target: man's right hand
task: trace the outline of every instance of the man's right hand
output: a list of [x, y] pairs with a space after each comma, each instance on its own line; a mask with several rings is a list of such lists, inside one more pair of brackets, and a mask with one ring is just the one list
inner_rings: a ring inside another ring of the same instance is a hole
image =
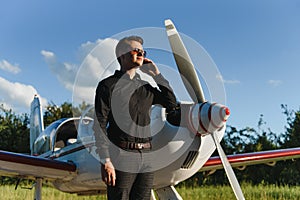
[[156, 64], [151, 60], [147, 58], [144, 58], [144, 60], [143, 64], [140, 68], [141, 71], [153, 77], [154, 76], [158, 75], [159, 73], [160, 75], [160, 72]]
[[105, 183], [106, 184], [111, 186], [115, 186], [116, 175], [114, 166], [113, 165], [111, 161], [106, 161], [105, 163], [101, 163], [101, 171], [102, 179]]

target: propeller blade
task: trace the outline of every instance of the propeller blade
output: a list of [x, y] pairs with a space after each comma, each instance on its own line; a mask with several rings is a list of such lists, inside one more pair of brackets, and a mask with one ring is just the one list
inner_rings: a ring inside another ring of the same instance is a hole
[[245, 199], [242, 191], [238, 181], [232, 168], [221, 146], [216, 137], [216, 134], [214, 133], [212, 134], [211, 134], [215, 144], [220, 157], [224, 168], [228, 178], [231, 186], [233, 190], [236, 197], [236, 199], [240, 200], [244, 200]]
[[[181, 77], [186, 88], [193, 101], [199, 103], [204, 103], [205, 100], [202, 88], [193, 64], [189, 55], [174, 25], [170, 19], [165, 20], [165, 25], [168, 37], [178, 69], [181, 75]], [[245, 199], [240, 186], [233, 170], [220, 144], [218, 140], [215, 132], [211, 134], [211, 135], [215, 144], [230, 183], [235, 195], [238, 200], [243, 200]]]
[[188, 53], [180, 37], [180, 36], [171, 20], [169, 19], [165, 21], [165, 25], [168, 37], [172, 50], [177, 66], [184, 84], [191, 98], [192, 98], [194, 102], [201, 103], [205, 102], [205, 100], [202, 88], [195, 70], [194, 66]]

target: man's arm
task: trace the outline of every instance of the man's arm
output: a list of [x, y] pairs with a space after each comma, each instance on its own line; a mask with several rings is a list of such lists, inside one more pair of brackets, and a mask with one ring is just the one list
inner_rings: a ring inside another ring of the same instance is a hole
[[95, 103], [94, 101], [95, 109], [95, 119], [94, 123], [95, 139], [97, 150], [96, 150], [100, 158], [100, 159], [109, 158], [109, 140], [107, 136], [106, 126], [107, 126], [108, 121], [108, 117], [110, 110], [110, 106], [108, 98], [109, 98], [109, 93], [108, 88], [107, 88], [100, 83], [97, 88], [96, 90]]
[[177, 126], [180, 124], [181, 114], [180, 104], [176, 102], [176, 97], [168, 81], [163, 77], [155, 63], [151, 60], [145, 57], [144, 62], [145, 63], [140, 69], [141, 71], [153, 77], [153, 78], [157, 84], [160, 90], [154, 89], [154, 93], [155, 95], [153, 104], [159, 104], [166, 108], [167, 112], [167, 120], [172, 124]]
[[100, 158], [101, 166], [101, 170], [102, 180], [108, 185], [115, 185], [115, 182], [116, 176], [114, 167], [110, 159], [109, 152], [110, 141], [109, 140], [107, 136], [106, 125], [107, 127], [109, 113], [110, 111], [110, 100], [109, 102], [110, 96], [109, 89], [103, 85], [99, 84], [96, 90], [95, 103], [95, 118], [94, 123], [95, 137], [95, 141], [97, 149], [96, 151], [98, 154]]
[[159, 104], [166, 108], [167, 120], [167, 121], [173, 125], [178, 126], [180, 125], [181, 117], [181, 111], [180, 104], [176, 101], [176, 97], [168, 81], [160, 74], [160, 75], [155, 76], [154, 79], [159, 87], [160, 91], [159, 90], [154, 93], [156, 93], [154, 102], [155, 104]]

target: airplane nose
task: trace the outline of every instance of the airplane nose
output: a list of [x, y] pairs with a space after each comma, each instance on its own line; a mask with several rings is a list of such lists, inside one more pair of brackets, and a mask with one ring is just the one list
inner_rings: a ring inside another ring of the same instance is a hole
[[215, 103], [211, 103], [205, 102], [206, 103], [195, 104], [191, 109], [189, 113], [189, 126], [188, 126], [190, 130], [191, 131], [198, 135], [204, 136], [208, 134], [210, 134], [217, 130], [222, 129], [226, 123], [227, 119], [229, 118], [230, 112], [229, 108], [223, 105]]
[[225, 110], [225, 114], [229, 116], [230, 115], [230, 111], [229, 108], [226, 107]]
[[229, 119], [230, 112], [229, 108], [224, 106], [224, 108], [223, 106], [220, 110], [221, 114], [220, 113], [220, 118], [223, 118], [223, 121], [227, 121], [228, 117]]

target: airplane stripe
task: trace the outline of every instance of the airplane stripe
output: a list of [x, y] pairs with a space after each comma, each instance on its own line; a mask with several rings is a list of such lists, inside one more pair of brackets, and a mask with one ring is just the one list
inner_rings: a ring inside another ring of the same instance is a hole
[[[275, 161], [284, 160], [283, 158], [289, 159], [296, 158], [300, 158], [300, 148], [291, 148], [289, 149], [274, 150], [259, 152], [251, 153], [247, 153], [227, 156], [228, 159], [230, 163], [233, 167], [243, 166], [255, 164], [265, 163]], [[221, 169], [222, 167], [222, 163], [220, 158], [218, 157], [211, 157], [204, 165], [200, 170], [200, 171], [204, 171], [214, 169]]]
[[191, 109], [191, 111], [189, 113], [187, 119], [188, 117], [187, 123], [188, 121], [188, 127], [190, 131], [196, 134], [198, 134], [198, 131], [194, 128], [193, 123], [193, 112], [195, 107], [194, 105]]
[[93, 146], [95, 146], [95, 142], [91, 142], [93, 143], [89, 143], [82, 145], [79, 146], [63, 152], [58, 154], [53, 155], [49, 155], [48, 157], [45, 158], [56, 159], [70, 154], [75, 153], [82, 150], [89, 148]]
[[202, 121], [201, 116], [201, 112], [204, 105], [205, 104], [208, 102], [205, 102], [199, 106], [198, 116], [199, 122], [199, 124], [202, 130], [204, 130], [205, 133], [209, 133], [207, 129], [205, 127]]
[[37, 157], [27, 155], [23, 154], [19, 154], [5, 151], [0, 150], [0, 160], [3, 161], [16, 163], [20, 164], [33, 165], [38, 167], [42, 167], [60, 170], [72, 172], [76, 172], [76, 166], [75, 164], [66, 162], [53, 160]]

